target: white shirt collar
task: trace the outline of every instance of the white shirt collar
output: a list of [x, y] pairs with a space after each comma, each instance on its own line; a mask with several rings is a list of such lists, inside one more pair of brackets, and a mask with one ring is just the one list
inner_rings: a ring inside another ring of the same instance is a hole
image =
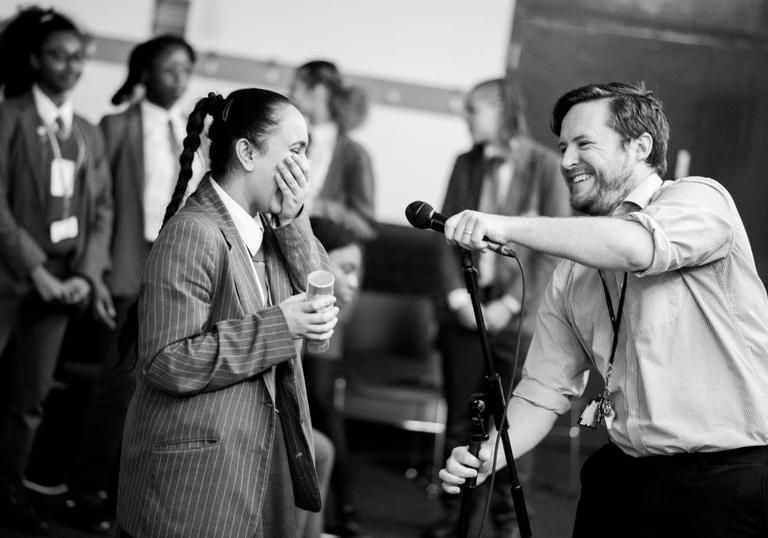
[[166, 121], [169, 119], [177, 120], [181, 115], [181, 108], [178, 102], [173, 105], [170, 109], [166, 109], [155, 104], [144, 98], [140, 103], [143, 113], [148, 117], [159, 120]]
[[74, 113], [73, 105], [69, 96], [59, 108], [44, 92], [43, 92], [37, 84], [32, 85], [32, 93], [36, 108], [46, 127], [51, 128], [55, 130], [56, 118], [61, 117], [64, 124], [65, 132], [70, 132], [72, 128]]
[[648, 206], [654, 194], [661, 186], [663, 182], [659, 176], [655, 173], [653, 173], [635, 187], [625, 199], [624, 202], [631, 202], [643, 209]]
[[324, 122], [322, 123], [316, 124], [311, 127], [311, 145], [317, 147], [324, 147], [333, 146], [338, 136], [338, 128], [336, 124], [332, 122]]
[[243, 208], [222, 188], [218, 184], [212, 177], [209, 177], [210, 182], [224, 204], [231, 217], [240, 236], [252, 257], [258, 252], [261, 247], [264, 231], [262, 223], [258, 213], [253, 217]]

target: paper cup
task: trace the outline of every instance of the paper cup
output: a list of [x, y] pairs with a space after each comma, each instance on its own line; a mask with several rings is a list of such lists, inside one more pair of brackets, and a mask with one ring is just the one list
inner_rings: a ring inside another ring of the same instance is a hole
[[[306, 295], [308, 301], [318, 297], [333, 295], [335, 277], [331, 272], [323, 270], [318, 270], [310, 273], [307, 278], [307, 288]], [[329, 340], [320, 341], [312, 340], [306, 340], [306, 350], [313, 353], [321, 353], [327, 351], [329, 347]]]

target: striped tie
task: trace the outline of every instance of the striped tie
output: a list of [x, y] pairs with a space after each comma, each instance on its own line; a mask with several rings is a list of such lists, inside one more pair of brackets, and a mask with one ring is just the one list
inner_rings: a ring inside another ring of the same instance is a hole
[[262, 289], [264, 293], [264, 300], [267, 305], [271, 304], [269, 285], [266, 270], [266, 263], [263, 248], [260, 248], [252, 257], [253, 264]]

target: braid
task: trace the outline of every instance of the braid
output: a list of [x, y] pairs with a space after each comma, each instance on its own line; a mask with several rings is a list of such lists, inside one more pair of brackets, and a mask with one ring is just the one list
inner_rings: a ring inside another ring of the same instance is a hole
[[135, 87], [140, 83], [143, 72], [146, 68], [147, 58], [147, 47], [146, 42], [138, 45], [131, 51], [128, 64], [128, 73], [125, 81], [112, 97], [111, 102], [114, 105], [119, 105], [126, 101], [133, 93]]
[[208, 96], [198, 101], [189, 117], [186, 130], [187, 134], [183, 141], [183, 150], [179, 158], [180, 168], [178, 179], [171, 199], [167, 207], [163, 222], [163, 227], [178, 210], [184, 198], [188, 184], [193, 172], [192, 165], [195, 153], [200, 146], [200, 136], [204, 128], [206, 115], [210, 115], [216, 118], [220, 117], [224, 104], [224, 98], [220, 95], [210, 92]]

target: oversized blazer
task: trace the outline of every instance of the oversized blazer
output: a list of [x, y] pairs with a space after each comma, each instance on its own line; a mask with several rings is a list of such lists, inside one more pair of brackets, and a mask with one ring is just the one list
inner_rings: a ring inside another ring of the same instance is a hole
[[[40, 243], [40, 235], [49, 233], [44, 219], [47, 195], [50, 185], [50, 170], [53, 153], [31, 92], [0, 103], [0, 296], [22, 296], [31, 290], [30, 271], [47, 260], [47, 255]], [[74, 128], [81, 134], [85, 145], [83, 181], [79, 186], [80, 203], [85, 203], [84, 222], [79, 222], [79, 240], [70, 268], [72, 273], [87, 277], [94, 286], [102, 286], [104, 274], [110, 265], [109, 252], [113, 207], [110, 192], [110, 178], [105, 156], [103, 139], [98, 129], [79, 115], [74, 115]]]
[[[559, 161], [555, 152], [528, 138], [518, 137], [512, 156], [513, 176], [506, 196], [500, 206], [500, 214], [515, 216], [570, 216], [572, 212], [569, 201], [569, 192], [559, 170]], [[478, 209], [485, 172], [483, 147], [479, 145], [457, 157], [449, 182], [442, 211], [446, 218], [465, 209]], [[557, 263], [557, 258], [513, 244], [525, 273], [526, 293], [525, 315], [523, 321], [523, 330], [530, 334], [533, 328], [538, 303]], [[495, 299], [508, 294], [522, 301], [522, 281], [519, 268], [514, 259], [495, 255], [495, 279], [489, 291], [489, 299]], [[452, 289], [465, 288], [465, 282], [457, 249], [442, 242], [443, 261], [441, 265], [445, 295]], [[443, 319], [455, 321], [454, 317], [443, 304]]]
[[345, 134], [340, 133], [337, 139], [326, 176], [317, 198], [321, 202], [316, 205], [317, 209], [313, 209], [313, 214], [327, 218], [343, 225], [350, 230], [360, 239], [370, 239], [375, 234], [374, 195], [374, 175], [370, 156], [364, 148]]
[[[118, 494], [118, 522], [132, 537], [227, 538], [255, 536], [263, 504], [271, 502], [268, 477], [277, 420], [282, 420], [296, 504], [303, 509], [320, 510], [320, 495], [313, 457], [311, 425], [301, 362], [294, 341], [279, 307], [262, 304], [255, 282], [250, 257], [226, 208], [208, 180], [204, 179], [182, 210], [167, 223], [152, 249], [143, 274], [139, 305], [139, 364], [141, 369], [136, 392], [130, 406], [125, 427]], [[304, 214], [277, 230], [266, 225], [263, 246], [271, 296], [274, 305], [305, 288], [307, 275], [313, 270], [329, 268], [328, 257], [312, 234], [308, 217]]]
[[143, 194], [145, 178], [142, 117], [140, 104], [136, 103], [120, 113], [105, 116], [99, 124], [106, 144], [106, 150], [112, 178], [112, 195], [115, 201], [115, 209], [111, 249], [113, 267], [106, 280], [112, 294], [118, 297], [135, 297], [139, 294], [142, 270], [150, 248], [144, 236]]

